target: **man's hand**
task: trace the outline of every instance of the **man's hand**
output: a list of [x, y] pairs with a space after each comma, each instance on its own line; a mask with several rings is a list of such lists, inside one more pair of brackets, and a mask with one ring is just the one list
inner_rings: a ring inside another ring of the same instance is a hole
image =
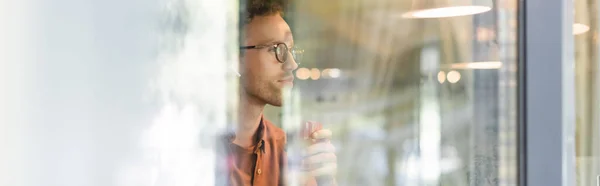
[[335, 148], [330, 142], [332, 134], [331, 130], [325, 129], [321, 129], [316, 131], [311, 134], [309, 139], [311, 143], [305, 150], [303, 154], [303, 169], [313, 177], [317, 179], [320, 177], [328, 177], [333, 178], [337, 172], [337, 158], [335, 154]]

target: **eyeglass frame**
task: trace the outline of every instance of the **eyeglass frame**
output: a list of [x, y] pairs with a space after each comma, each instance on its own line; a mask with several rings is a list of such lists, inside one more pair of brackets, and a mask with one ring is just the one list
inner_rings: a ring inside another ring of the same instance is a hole
[[[303, 51], [303, 50], [296, 47], [291, 47], [293, 48], [288, 47], [286, 43], [273, 43], [275, 44], [258, 45], [246, 46], [242, 46], [241, 45], [240, 50], [251, 49], [262, 49], [268, 47], [275, 47], [272, 49], [276, 49], [273, 51], [278, 62], [283, 63], [287, 62], [285, 61], [283, 61], [280, 57], [277, 52], [277, 49], [279, 45], [284, 45], [285, 48], [287, 48], [287, 55], [291, 54], [292, 55], [292, 59], [298, 64], [300, 64], [300, 61], [296, 58], [300, 58], [296, 56], [302, 55]], [[298, 51], [301, 54], [297, 54]], [[286, 56], [286, 60], [288, 59]]]

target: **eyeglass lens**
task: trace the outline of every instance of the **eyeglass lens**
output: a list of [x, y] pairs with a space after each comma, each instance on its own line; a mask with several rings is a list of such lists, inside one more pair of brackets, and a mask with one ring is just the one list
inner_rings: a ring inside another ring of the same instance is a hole
[[288, 57], [288, 48], [285, 44], [281, 43], [282, 44], [278, 44], [276, 50], [276, 56], [279, 62], [283, 63], [287, 61]]

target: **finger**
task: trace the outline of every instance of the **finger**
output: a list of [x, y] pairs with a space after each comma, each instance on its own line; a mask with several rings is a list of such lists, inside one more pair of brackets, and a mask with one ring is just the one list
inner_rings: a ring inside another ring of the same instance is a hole
[[312, 167], [317, 164], [323, 164], [332, 163], [336, 163], [337, 161], [337, 156], [333, 153], [320, 153], [312, 156], [307, 157], [304, 159], [304, 163], [308, 166]]
[[314, 170], [310, 171], [310, 174], [315, 177], [323, 176], [328, 175], [335, 175], [337, 172], [337, 164], [335, 163], [331, 163], [323, 166]]
[[312, 133], [316, 131], [321, 129], [320, 125], [318, 123], [311, 121], [306, 121], [304, 125], [302, 131], [302, 135], [304, 139], [308, 139], [311, 138]]
[[335, 153], [335, 148], [331, 143], [327, 142], [320, 142], [322, 143], [318, 143], [308, 146], [310, 147], [307, 147], [304, 153], [304, 156], [309, 156], [314, 155], [320, 153]]
[[317, 131], [316, 130], [313, 134], [312, 132], [311, 138], [316, 140], [325, 139], [331, 139], [332, 134], [331, 130], [327, 129], [322, 129]]

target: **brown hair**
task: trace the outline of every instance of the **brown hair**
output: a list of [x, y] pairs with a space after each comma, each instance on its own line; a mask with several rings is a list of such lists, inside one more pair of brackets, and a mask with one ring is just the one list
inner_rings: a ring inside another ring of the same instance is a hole
[[263, 16], [272, 15], [277, 13], [282, 14], [287, 4], [287, 0], [240, 0], [240, 23], [246, 24], [252, 20], [256, 16]]
[[279, 14], [283, 16], [283, 13], [288, 2], [287, 0], [240, 0], [239, 26], [238, 28], [239, 34], [239, 43], [242, 44], [245, 38], [243, 37], [245, 33], [244, 30], [245, 25], [252, 21], [253, 18], [257, 16], [266, 16], [275, 14]]

